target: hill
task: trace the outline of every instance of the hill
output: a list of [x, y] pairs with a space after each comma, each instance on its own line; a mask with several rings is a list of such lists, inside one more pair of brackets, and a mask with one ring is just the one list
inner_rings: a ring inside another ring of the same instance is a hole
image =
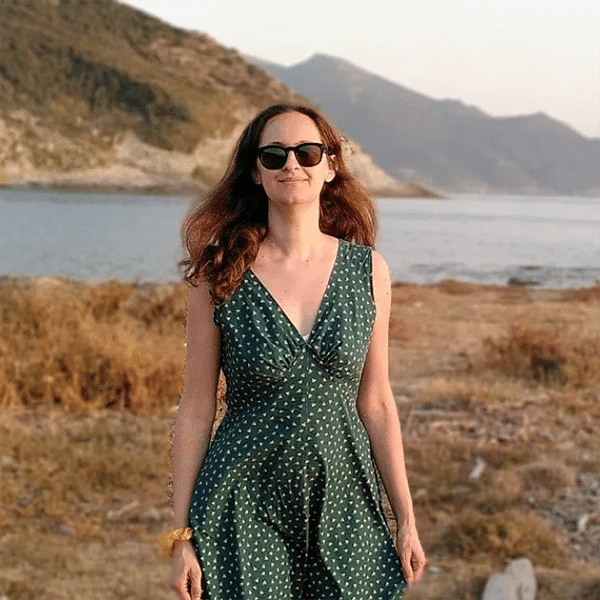
[[343, 59], [317, 53], [306, 61], [287, 67], [248, 57], [256, 64], [298, 92], [318, 103], [348, 135], [357, 140], [376, 162], [394, 177], [413, 179], [445, 191], [532, 194], [600, 195], [600, 139], [587, 139], [569, 127], [541, 113], [507, 118], [494, 118], [477, 108], [456, 100], [436, 100], [366, 71]]
[[[60, 185], [101, 189], [202, 190], [216, 181], [223, 172], [234, 141], [250, 118], [265, 106], [277, 102], [310, 102], [244, 59], [236, 50], [223, 47], [208, 35], [183, 31], [114, 0], [42, 0], [36, 1], [0, 0], [0, 185]], [[363, 183], [373, 191], [399, 192], [407, 187], [385, 173], [359, 151], [351, 158], [363, 172]]]

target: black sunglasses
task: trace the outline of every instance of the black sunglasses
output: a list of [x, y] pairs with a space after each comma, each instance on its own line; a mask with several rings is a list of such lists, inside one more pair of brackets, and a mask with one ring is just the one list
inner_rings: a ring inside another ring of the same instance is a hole
[[288, 153], [293, 150], [296, 159], [300, 166], [305, 167], [312, 167], [317, 165], [321, 162], [324, 151], [324, 145], [321, 143], [312, 143], [302, 143], [296, 146], [285, 147], [277, 145], [268, 145], [258, 148], [257, 155], [263, 167], [269, 170], [275, 170], [280, 169], [286, 164], [288, 157]]

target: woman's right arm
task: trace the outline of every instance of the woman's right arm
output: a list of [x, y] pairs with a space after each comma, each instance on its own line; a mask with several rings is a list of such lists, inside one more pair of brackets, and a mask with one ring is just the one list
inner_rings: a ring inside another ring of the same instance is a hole
[[[173, 528], [188, 527], [188, 512], [194, 485], [209, 446], [211, 432], [216, 413], [218, 383], [220, 368], [220, 328], [213, 322], [208, 283], [203, 281], [196, 287], [189, 285], [188, 292], [186, 337], [187, 343], [185, 372], [182, 396], [176, 416], [173, 438], [172, 460], [173, 480]], [[174, 549], [171, 579], [171, 587], [177, 590], [183, 599], [187, 596], [180, 591], [182, 586], [187, 587], [188, 574], [194, 580], [193, 573], [188, 573], [189, 562], [193, 560], [193, 549], [190, 542], [177, 542]]]

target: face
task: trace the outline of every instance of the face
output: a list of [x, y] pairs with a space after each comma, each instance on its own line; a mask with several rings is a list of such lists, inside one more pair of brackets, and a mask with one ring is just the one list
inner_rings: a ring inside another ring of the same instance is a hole
[[[311, 167], [304, 167], [299, 164], [293, 151], [289, 151], [286, 162], [282, 168], [274, 170], [269, 170], [264, 167], [257, 158], [253, 178], [256, 184], [262, 185], [268, 197], [271, 201], [289, 204], [304, 203], [318, 201], [324, 183], [331, 181], [336, 174], [325, 152], [319, 164]], [[269, 120], [263, 130], [260, 140], [259, 147], [267, 145], [294, 146], [306, 142], [312, 142], [323, 143], [318, 128], [311, 118], [295, 111], [278, 115]]]

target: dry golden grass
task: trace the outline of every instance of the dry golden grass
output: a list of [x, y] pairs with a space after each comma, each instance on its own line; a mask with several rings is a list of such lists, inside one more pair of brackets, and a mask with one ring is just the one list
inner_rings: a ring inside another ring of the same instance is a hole
[[499, 340], [488, 338], [484, 340], [484, 351], [489, 365], [511, 375], [535, 379], [544, 383], [553, 383], [563, 385], [583, 386], [591, 384], [597, 384], [600, 380], [600, 335], [566, 323], [557, 323], [550, 326], [533, 325], [523, 322], [518, 322], [510, 325], [507, 336]]
[[[600, 580], [597, 546], [600, 534], [597, 527], [579, 536], [573, 533], [575, 519], [593, 505], [594, 490], [581, 485], [580, 478], [599, 472], [600, 434], [595, 424], [600, 416], [600, 382], [595, 374], [596, 341], [600, 335], [600, 307], [596, 290], [569, 292], [488, 286], [471, 286], [445, 282], [430, 286], [394, 285], [390, 345], [390, 372], [402, 422], [409, 475], [422, 536], [437, 574], [428, 574], [423, 584], [409, 593], [408, 598], [479, 598], [485, 579], [475, 574], [503, 569], [503, 561], [523, 551], [531, 556], [538, 572], [545, 572], [543, 565], [558, 565], [540, 588], [539, 599], [582, 599]], [[552, 347], [542, 345], [542, 341], [558, 340], [554, 356], [566, 359], [562, 368], [567, 379], [539, 376], [530, 366], [532, 357]], [[523, 344], [523, 358], [508, 361], [506, 348], [517, 347], [517, 342]], [[586, 582], [569, 580], [571, 570], [583, 570], [590, 565]], [[520, 338], [511, 334], [511, 324], [527, 324], [529, 333]], [[485, 464], [481, 476], [470, 478], [478, 460]], [[600, 515], [594, 510], [591, 521], [600, 523]], [[531, 333], [542, 331], [541, 341]], [[512, 517], [514, 525], [504, 523]], [[487, 348], [498, 349], [496, 355]]]
[[470, 283], [452, 279], [447, 279], [438, 283], [436, 287], [441, 291], [446, 294], [471, 294], [480, 288], [475, 284]]
[[2, 481], [0, 488], [0, 597], [3, 593], [11, 600], [30, 600], [80, 598], [96, 598], [99, 590], [108, 598], [156, 598], [150, 591], [163, 583], [165, 573], [156, 557], [151, 571], [139, 575], [141, 558], [154, 555], [153, 533], [167, 526], [170, 513], [165, 493], [170, 416], [139, 416], [124, 410], [104, 410], [88, 416], [76, 416], [43, 407], [33, 409], [4, 412], [0, 422], [0, 449]]
[[576, 483], [574, 469], [566, 465], [559, 463], [546, 461], [538, 463], [532, 462], [524, 466], [520, 472], [524, 488], [528, 490], [533, 490], [540, 489], [555, 492], [559, 490], [572, 488]]
[[83, 412], [105, 408], [125, 408], [141, 413], [163, 410], [176, 402], [180, 393], [184, 355], [185, 289], [181, 286], [140, 286], [112, 283], [89, 285], [50, 278], [42, 278], [34, 281], [6, 280], [0, 287], [0, 406], [63, 406], [74, 412]]
[[569, 302], [579, 302], [594, 303], [600, 306], [600, 282], [597, 282], [595, 285], [587, 288], [580, 288], [568, 290], [564, 290], [561, 294], [561, 300]]
[[[591, 600], [600, 588], [600, 562], [595, 544], [600, 543], [600, 513], [593, 510], [584, 536], [573, 532], [573, 521], [592, 505], [594, 479], [600, 468], [600, 386], [589, 367], [563, 381], [538, 377], [526, 367], [532, 356], [556, 348], [555, 356], [565, 359], [563, 369], [595, 357], [594, 349], [579, 353], [580, 341], [600, 335], [596, 294], [558, 292], [444, 282], [436, 286], [394, 285], [390, 346], [390, 372], [403, 429], [407, 465], [420, 532], [433, 570], [428, 570], [422, 584], [408, 593], [410, 600], [477, 600], [490, 573], [501, 570], [508, 558], [526, 553], [532, 558], [541, 585], [537, 600]], [[185, 289], [182, 285], [158, 286], [109, 283], [90, 285], [43, 277], [32, 281], [4, 280], [0, 285], [0, 594], [12, 600], [172, 599], [166, 587], [167, 566], [157, 556], [155, 534], [169, 526], [169, 435], [179, 394], [184, 357]], [[511, 334], [512, 323], [528, 324], [524, 335]], [[395, 526], [384, 494], [384, 505], [393, 530]], [[225, 408], [221, 399], [215, 431]], [[484, 465], [477, 476], [472, 476], [477, 465]]]
[[472, 560], [482, 555], [503, 559], [517, 558], [523, 556], [529, 557], [536, 566], [557, 567], [564, 563], [566, 552], [563, 541], [557, 533], [552, 531], [545, 522], [531, 512], [514, 509], [502, 510], [490, 515], [485, 515], [471, 509], [466, 509], [459, 512], [453, 521], [446, 535], [451, 552], [467, 560]]

